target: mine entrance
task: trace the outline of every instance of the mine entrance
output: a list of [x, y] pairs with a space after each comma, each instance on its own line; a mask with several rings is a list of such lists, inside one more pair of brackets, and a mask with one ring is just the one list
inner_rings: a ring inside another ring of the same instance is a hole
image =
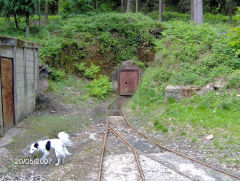
[[139, 71], [136, 69], [123, 69], [125, 70], [120, 70], [119, 75], [119, 82], [118, 80], [119, 86], [118, 84], [119, 90], [119, 95], [132, 95], [136, 92], [138, 84]]
[[1, 58], [1, 82], [2, 100], [2, 104], [3, 120], [3, 124], [4, 128], [8, 129], [14, 125], [14, 112], [13, 89], [13, 63], [12, 59], [6, 58]]

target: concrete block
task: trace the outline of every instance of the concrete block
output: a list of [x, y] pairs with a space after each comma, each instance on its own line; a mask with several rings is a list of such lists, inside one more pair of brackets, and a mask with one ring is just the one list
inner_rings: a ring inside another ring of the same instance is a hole
[[5, 56], [6, 57], [13, 58], [13, 52], [12, 47], [8, 47], [10, 48], [6, 49]]
[[17, 74], [16, 79], [17, 83], [19, 81], [24, 81], [24, 75], [19, 73], [20, 74]]
[[26, 54], [32, 56], [33, 56], [33, 49], [31, 48], [26, 48]]
[[6, 51], [5, 47], [0, 46], [0, 56], [2, 56], [6, 55]]
[[23, 58], [17, 57], [16, 60], [16, 65], [19, 66], [20, 66], [24, 67], [24, 63]]
[[16, 66], [16, 75], [21, 74], [25, 75], [24, 74], [24, 67], [22, 66]]
[[18, 88], [17, 89], [19, 88], [21, 88], [19, 89], [24, 88], [24, 80], [19, 80], [16, 84], [18, 85], [14, 85]]
[[[0, 109], [1, 107], [0, 112], [0, 136], [3, 136], [3, 122], [2, 109], [2, 103], [1, 96], [2, 98], [1, 94], [1, 90], [0, 93]], [[1, 83], [0, 85], [0, 91], [1, 89]], [[1, 76], [0, 78], [0, 83], [1, 81]]]
[[31, 114], [32, 113], [34, 108], [32, 103], [28, 104], [27, 105], [27, 111], [26, 109], [27, 112], [27, 116]]
[[32, 62], [33, 62], [33, 55], [28, 55], [27, 53], [26, 58], [26, 60]]
[[33, 76], [33, 72], [34, 74], [33, 67], [27, 67], [26, 71], [27, 75], [28, 76], [34, 77]]
[[33, 69], [33, 61], [28, 61], [27, 59], [26, 64], [27, 70], [32, 69]]
[[25, 94], [24, 93], [24, 87], [18, 87], [17, 90], [17, 95]]
[[25, 107], [24, 105], [24, 109], [18, 109], [17, 112], [16, 118], [17, 122], [18, 122], [23, 119], [25, 118]]
[[24, 101], [25, 97], [25, 95], [23, 94], [18, 94], [17, 96], [16, 94], [18, 102], [20, 102]]
[[13, 52], [12, 47], [8, 47], [10, 48], [7, 48], [5, 53], [5, 57], [13, 58]]
[[23, 57], [23, 48], [17, 48], [16, 51], [16, 56], [19, 57]]
[[165, 100], [167, 101], [170, 97], [180, 100], [183, 98], [188, 97], [190, 97], [195, 93], [201, 89], [199, 87], [189, 86], [174, 86], [168, 85], [165, 90]]
[[[27, 99], [31, 99], [34, 97], [33, 90], [28, 90], [27, 93]], [[28, 101], [29, 100], [27, 100], [27, 101]]]

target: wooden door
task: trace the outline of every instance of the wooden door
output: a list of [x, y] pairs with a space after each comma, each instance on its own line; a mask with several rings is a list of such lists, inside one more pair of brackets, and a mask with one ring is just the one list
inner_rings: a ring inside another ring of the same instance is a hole
[[4, 128], [8, 129], [14, 125], [14, 110], [13, 91], [13, 70], [12, 59], [5, 58], [1, 58], [1, 73], [2, 93], [3, 119]]
[[136, 92], [138, 84], [138, 70], [121, 70], [119, 74], [119, 94], [122, 95], [132, 95]]

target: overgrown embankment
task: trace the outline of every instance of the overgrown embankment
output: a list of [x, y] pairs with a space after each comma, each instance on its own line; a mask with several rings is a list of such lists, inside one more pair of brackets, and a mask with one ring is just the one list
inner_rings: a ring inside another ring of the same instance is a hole
[[[32, 32], [30, 37], [22, 37], [24, 33], [21, 29], [17, 31], [13, 31], [12, 27], [6, 24], [5, 28], [0, 28], [0, 31], [8, 36], [13, 36], [34, 41], [39, 42], [41, 46], [40, 53], [41, 62], [47, 65], [52, 70], [51, 79], [58, 81], [64, 79], [67, 74], [74, 74], [91, 80], [96, 79], [89, 86], [89, 90], [91, 95], [102, 98], [109, 95], [111, 93], [112, 87], [108, 78], [102, 74], [109, 76], [111, 75], [115, 67], [121, 62], [125, 60], [131, 59], [137, 62], [141, 62], [141, 66], [145, 63], [153, 62], [154, 58], [154, 43], [155, 39], [159, 39], [164, 28], [159, 22], [141, 14], [131, 13], [127, 13], [123, 14], [119, 13], [104, 13], [94, 14], [90, 13], [89, 15], [78, 15], [73, 17], [63, 18], [55, 16], [50, 17], [49, 25], [42, 25], [41, 30], [35, 25], [31, 27]], [[24, 24], [20, 24], [20, 27], [24, 27]]]
[[[162, 32], [162, 39], [155, 41], [157, 56], [156, 61], [153, 66], [146, 69], [142, 80], [135, 95], [128, 105], [133, 110], [136, 116], [141, 118], [143, 123], [149, 128], [169, 133], [165, 134], [174, 139], [175, 141], [182, 137], [186, 138], [190, 142], [194, 143], [196, 142], [202, 146], [210, 149], [211, 156], [234, 166], [239, 165], [239, 152], [238, 148], [240, 137], [240, 68], [239, 45], [239, 28], [230, 28], [226, 26], [219, 28], [206, 24], [197, 26], [188, 22], [178, 21], [171, 21], [165, 24], [166, 30]], [[224, 88], [210, 92], [200, 97], [198, 95], [178, 101], [171, 99], [166, 103], [164, 92], [167, 85], [193, 85], [202, 86], [217, 80], [224, 80], [225, 84]], [[206, 135], [214, 134], [214, 140], [206, 144]], [[220, 153], [215, 155], [214, 152]]]
[[135, 58], [143, 62], [150, 62], [154, 60], [153, 43], [154, 38], [160, 37], [163, 29], [159, 23], [146, 16], [139, 14], [104, 13], [91, 16], [79, 16], [62, 21], [50, 29], [51, 37], [49, 40], [42, 41], [42, 46], [40, 55], [43, 62], [57, 69], [62, 69], [68, 72], [76, 72], [77, 70], [75, 65], [84, 61], [88, 67], [92, 63], [100, 67], [101, 73], [109, 75], [111, 74], [114, 67], [120, 62], [124, 60]]

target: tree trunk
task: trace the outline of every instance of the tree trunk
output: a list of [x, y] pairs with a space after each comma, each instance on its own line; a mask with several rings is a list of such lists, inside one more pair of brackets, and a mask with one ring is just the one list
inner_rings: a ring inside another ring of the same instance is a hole
[[39, 23], [39, 27], [41, 27], [41, 0], [38, 0], [38, 9]]
[[16, 27], [16, 29], [19, 29], [19, 24], [18, 23], [17, 16], [18, 15], [14, 14], [14, 19]]
[[26, 17], [26, 36], [29, 36], [29, 25], [30, 23], [29, 18], [29, 14], [27, 14]]
[[232, 20], [233, 6], [233, 0], [229, 0], [229, 22], [230, 26], [232, 24]]
[[45, 0], [45, 21], [47, 25], [48, 23], [48, 2], [49, 1]]
[[136, 13], [138, 13], [138, 0], [136, 0]]
[[191, 21], [194, 21], [194, 0], [191, 0]]
[[60, 15], [60, 0], [58, 0], [58, 15]]
[[194, 0], [194, 22], [199, 25], [200, 24], [204, 23], [203, 22], [203, 0]]
[[98, 10], [98, 0], [96, 0], [96, 10]]
[[9, 25], [11, 22], [10, 21], [10, 17], [12, 16], [8, 15], [7, 16], [7, 20]]
[[131, 12], [132, 10], [132, 0], [127, 0], [127, 12]]
[[124, 12], [124, 0], [121, 0], [121, 10], [123, 14]]
[[163, 5], [162, 0], [159, 0], [159, 18], [158, 19], [160, 23], [162, 20], [162, 12], [163, 8], [162, 5]]

